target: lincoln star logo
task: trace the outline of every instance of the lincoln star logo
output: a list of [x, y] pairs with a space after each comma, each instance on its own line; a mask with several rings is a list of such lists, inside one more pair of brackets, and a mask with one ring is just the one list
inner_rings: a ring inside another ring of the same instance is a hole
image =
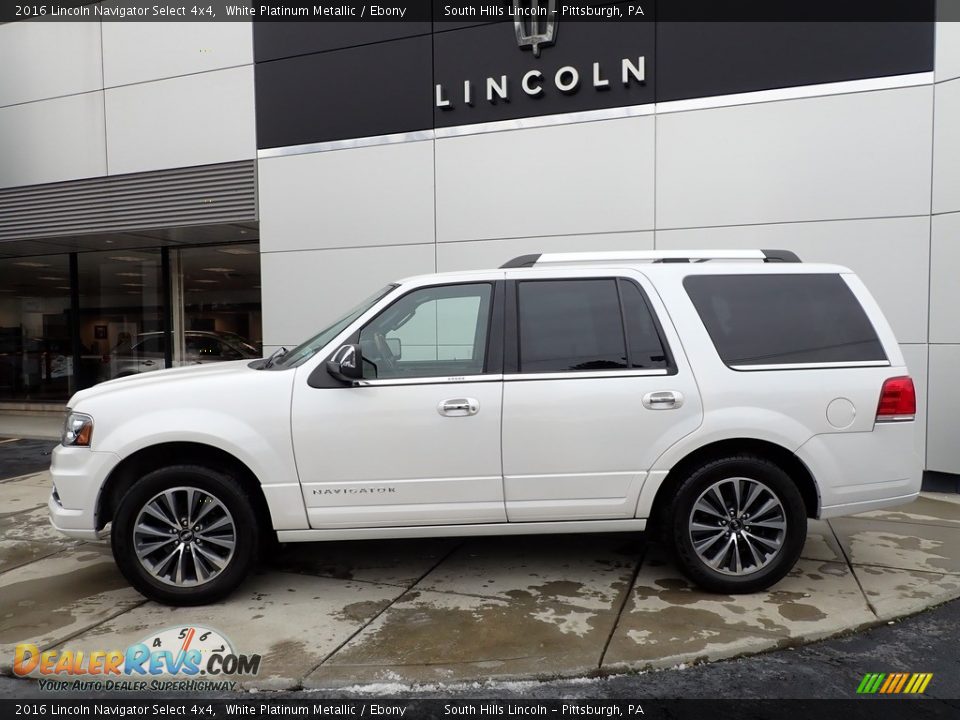
[[549, 46], [555, 42], [557, 16], [556, 0], [547, 0], [546, 7], [542, 7], [539, 0], [513, 0], [513, 6], [514, 26], [518, 45], [522, 48], [530, 47], [535, 57], [540, 57], [540, 46]]

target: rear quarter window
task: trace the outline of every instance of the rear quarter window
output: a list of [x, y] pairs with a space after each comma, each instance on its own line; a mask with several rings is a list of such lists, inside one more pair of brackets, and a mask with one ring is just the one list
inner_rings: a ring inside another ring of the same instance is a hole
[[753, 275], [697, 275], [685, 277], [684, 286], [704, 324], [723, 362], [732, 367], [792, 364], [868, 362], [886, 361], [887, 357], [876, 332], [859, 302], [841, 276], [837, 274], [757, 274]]

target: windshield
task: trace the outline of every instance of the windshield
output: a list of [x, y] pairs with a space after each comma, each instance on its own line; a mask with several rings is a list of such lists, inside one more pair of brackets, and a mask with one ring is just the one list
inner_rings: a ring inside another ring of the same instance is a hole
[[356, 306], [338, 320], [315, 336], [275, 360], [274, 366], [286, 368], [295, 367], [301, 364], [313, 356], [351, 323], [364, 313], [396, 287], [398, 285], [392, 284], [378, 291]]

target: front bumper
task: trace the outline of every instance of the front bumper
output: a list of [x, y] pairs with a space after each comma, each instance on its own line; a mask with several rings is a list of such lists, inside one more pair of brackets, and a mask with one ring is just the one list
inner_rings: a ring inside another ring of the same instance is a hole
[[104, 535], [97, 530], [96, 510], [101, 489], [107, 477], [120, 460], [116, 454], [108, 452], [98, 452], [85, 448], [66, 447], [59, 445], [53, 450], [50, 472], [53, 483], [53, 489], [48, 503], [51, 525], [60, 532], [71, 537], [87, 540], [98, 540]]

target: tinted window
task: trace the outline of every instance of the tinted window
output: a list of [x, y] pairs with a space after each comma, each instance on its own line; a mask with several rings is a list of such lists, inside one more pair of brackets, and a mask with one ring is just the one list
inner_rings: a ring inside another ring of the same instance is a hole
[[547, 372], [582, 371], [627, 368], [626, 346], [616, 283], [614, 279], [522, 281], [518, 286], [519, 335], [520, 343], [520, 372]]
[[643, 293], [637, 285], [630, 281], [620, 279], [619, 284], [627, 334], [627, 343], [631, 367], [639, 368], [658, 369], [667, 367], [667, 357], [657, 327]]
[[384, 310], [361, 330], [359, 341], [364, 362], [364, 377], [377, 379], [474, 375], [484, 372], [484, 366], [492, 287], [489, 283], [422, 288], [405, 295]]
[[689, 276], [684, 280], [684, 285], [723, 361], [731, 366], [748, 365], [881, 361], [887, 359], [875, 331], [855, 296], [842, 278], [835, 274], [764, 275], [746, 275]]

